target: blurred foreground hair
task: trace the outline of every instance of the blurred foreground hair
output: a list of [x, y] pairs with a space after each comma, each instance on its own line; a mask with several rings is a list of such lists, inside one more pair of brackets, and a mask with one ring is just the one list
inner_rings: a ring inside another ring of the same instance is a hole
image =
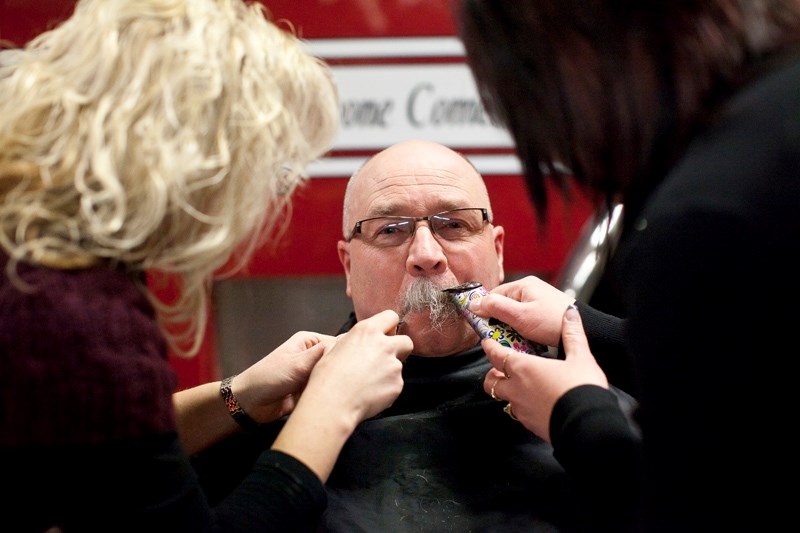
[[800, 41], [800, 0], [653, 0], [646, 2], [619, 0], [457, 0], [458, 27], [481, 98], [490, 116], [511, 132], [524, 169], [531, 198], [542, 221], [547, 204], [548, 180], [565, 192], [575, 183], [607, 209], [620, 201], [625, 203], [625, 218], [635, 214], [643, 199], [658, 185], [686, 147], [690, 139], [708, 123], [733, 91], [746, 83], [761, 64], [795, 48]]
[[306, 52], [300, 39], [270, 21], [262, 5], [233, 0], [79, 0], [72, 16], [58, 27], [35, 38], [23, 48], [0, 51], [0, 229], [0, 246], [10, 257], [7, 274], [13, 278], [20, 260], [55, 268], [79, 268], [96, 265], [123, 266], [134, 275], [152, 271], [175, 275], [180, 284], [176, 301], [159, 301], [143, 283], [176, 354], [194, 355], [198, 350], [206, 328], [210, 284], [215, 272], [228, 264], [231, 273], [246, 263], [255, 248], [280, 230], [293, 191], [302, 181], [306, 165], [330, 149], [338, 129], [338, 95], [326, 64]]

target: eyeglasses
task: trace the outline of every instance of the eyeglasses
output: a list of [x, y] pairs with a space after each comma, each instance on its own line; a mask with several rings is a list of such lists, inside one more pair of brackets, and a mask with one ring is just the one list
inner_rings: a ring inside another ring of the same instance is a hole
[[401, 245], [416, 233], [417, 222], [428, 221], [430, 230], [434, 235], [446, 241], [458, 241], [479, 234], [489, 220], [488, 210], [484, 208], [460, 208], [420, 217], [388, 216], [370, 218], [359, 221], [355, 224], [348, 241], [359, 235], [365, 243], [378, 247], [392, 247]]

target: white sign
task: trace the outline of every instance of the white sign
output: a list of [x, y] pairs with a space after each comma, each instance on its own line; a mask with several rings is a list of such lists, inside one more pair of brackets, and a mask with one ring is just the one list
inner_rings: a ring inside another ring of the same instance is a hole
[[495, 148], [512, 146], [510, 137], [506, 131], [490, 122], [478, 97], [470, 71], [465, 64], [428, 64], [424, 65], [390, 65], [334, 67], [334, 75], [339, 86], [342, 128], [335, 149], [380, 149], [399, 141], [412, 138], [433, 140], [452, 147], [469, 148]]
[[[513, 149], [513, 142], [506, 130], [492, 123], [484, 110], [458, 40], [453, 38], [412, 38], [381, 39], [328, 39], [308, 42], [311, 52], [326, 60], [358, 60], [359, 64], [333, 64], [332, 68], [339, 90], [341, 114], [341, 130], [333, 147], [334, 151], [377, 151], [402, 140], [421, 139], [436, 141], [455, 149]], [[330, 157], [313, 164], [308, 170], [311, 176], [349, 176], [365, 158], [361, 157]], [[519, 162], [514, 155], [476, 156], [469, 157], [482, 173], [503, 172], [519, 173]], [[430, 63], [433, 57], [447, 59], [446, 63]], [[397, 63], [396, 58], [404, 58], [402, 63]]]

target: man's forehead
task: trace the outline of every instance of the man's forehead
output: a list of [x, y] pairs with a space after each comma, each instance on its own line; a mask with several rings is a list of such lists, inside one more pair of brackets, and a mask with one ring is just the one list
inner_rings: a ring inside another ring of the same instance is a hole
[[402, 188], [407, 187], [426, 187], [447, 189], [469, 193], [482, 191], [485, 187], [481, 177], [468, 163], [464, 165], [432, 166], [410, 165], [396, 165], [388, 166], [376, 165], [362, 169], [357, 178], [356, 188], [369, 193], [374, 190], [379, 190], [394, 187]]
[[474, 174], [463, 174], [437, 168], [418, 168], [413, 171], [399, 170], [387, 170], [363, 176], [358, 185], [361, 208], [388, 213], [394, 209], [407, 208], [409, 204], [422, 207], [426, 206], [447, 209], [461, 207], [469, 207], [476, 203], [482, 208], [487, 201], [487, 196], [480, 177]]
[[407, 166], [389, 168], [385, 167], [377, 168], [369, 172], [364, 173], [364, 182], [367, 186], [378, 187], [396, 184], [401, 185], [407, 183], [424, 184], [429, 183], [434, 184], [447, 183], [453, 186], [467, 188], [470, 182], [475, 179], [475, 174], [467, 169], [460, 171], [454, 168]]

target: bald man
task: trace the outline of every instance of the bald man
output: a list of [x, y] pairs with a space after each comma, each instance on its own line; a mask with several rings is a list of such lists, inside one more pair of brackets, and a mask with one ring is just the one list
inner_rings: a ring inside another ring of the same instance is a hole
[[412, 338], [415, 347], [404, 368], [404, 390], [390, 409], [361, 425], [343, 450], [328, 483], [329, 507], [324, 517], [326, 531], [390, 531], [395, 532], [486, 531], [499, 532], [573, 529], [580, 511], [563, 471], [551, 454], [551, 446], [533, 435], [503, 412], [503, 405], [485, 394], [481, 384], [490, 366], [469, 323], [450, 304], [442, 289], [475, 280], [490, 290], [504, 281], [503, 256], [504, 228], [493, 224], [492, 205], [482, 176], [465, 156], [435, 142], [412, 140], [395, 144], [370, 158], [350, 177], [343, 204], [343, 239], [336, 245], [346, 276], [346, 290], [355, 310], [341, 331], [387, 308], [397, 311], [403, 322], [400, 331]]

